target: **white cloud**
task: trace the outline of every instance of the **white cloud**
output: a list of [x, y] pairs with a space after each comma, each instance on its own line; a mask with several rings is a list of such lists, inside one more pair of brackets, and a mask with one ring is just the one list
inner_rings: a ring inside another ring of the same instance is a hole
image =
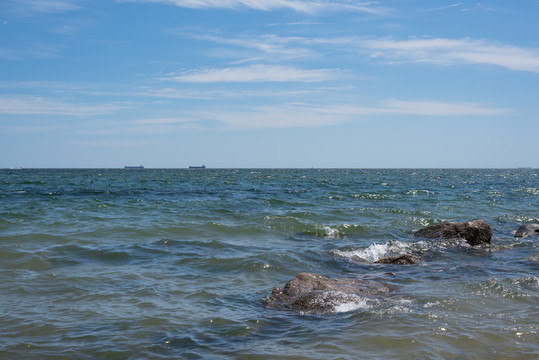
[[213, 68], [198, 70], [187, 71], [178, 76], [169, 77], [163, 80], [171, 80], [180, 82], [199, 83], [238, 82], [318, 82], [322, 81], [333, 80], [340, 77], [340, 70], [326, 69], [304, 70], [288, 66], [266, 65], [252, 65], [244, 67]]
[[484, 10], [492, 12], [496, 12], [500, 11], [500, 10], [490, 7], [485, 6], [480, 3], [476, 3], [475, 6], [468, 8], [463, 9], [460, 11], [465, 11], [480, 10]]
[[373, 14], [386, 14], [388, 10], [379, 6], [377, 1], [370, 1], [362, 2], [343, 0], [326, 1], [322, 0], [121, 0], [132, 2], [146, 2], [161, 3], [173, 5], [180, 7], [199, 9], [212, 8], [241, 9], [248, 8], [263, 11], [270, 11], [284, 9], [289, 9], [297, 12], [313, 14], [318, 13], [320, 14], [332, 11], [352, 11], [363, 12]]
[[413, 101], [393, 99], [389, 99], [372, 106], [340, 105], [332, 106], [320, 106], [309, 104], [296, 103], [292, 104], [284, 104], [280, 106], [264, 106], [235, 111], [220, 111], [216, 112], [204, 111], [192, 114], [192, 119], [197, 118], [201, 120], [211, 120], [220, 122], [231, 128], [247, 129], [252, 128], [288, 128], [328, 126], [366, 119], [375, 116], [384, 116], [391, 115], [395, 116], [406, 115], [429, 116], [472, 116], [499, 115], [507, 113], [506, 109], [486, 107], [472, 103], [461, 103], [430, 101]]
[[33, 15], [47, 13], [62, 13], [81, 9], [80, 0], [11, 0], [4, 4], [4, 7], [8, 9], [8, 11], [21, 15]]
[[500, 115], [508, 112], [505, 109], [484, 107], [473, 103], [457, 103], [434, 101], [410, 101], [394, 99], [389, 99], [382, 103], [383, 107], [380, 109], [382, 113], [386, 112], [391, 114], [439, 116], [469, 116], [492, 115]]
[[232, 98], [262, 97], [266, 98], [270, 97], [274, 98], [281, 97], [285, 97], [288, 99], [293, 96], [305, 96], [318, 95], [323, 92], [332, 92], [346, 90], [350, 87], [314, 87], [295, 89], [256, 89], [232, 90], [225, 86], [223, 89], [213, 88], [202, 91], [193, 89], [176, 89], [172, 88], [154, 89], [140, 90], [133, 95], [148, 97], [168, 99], [188, 99], [211, 100], [227, 98]]
[[[361, 106], [348, 104], [332, 105], [323, 105], [304, 103], [285, 103], [273, 106], [261, 106], [245, 107], [233, 110], [193, 110], [185, 111], [166, 117], [144, 118], [127, 122], [104, 121], [91, 124], [90, 129], [77, 129], [79, 134], [151, 133], [170, 133], [179, 129], [213, 127], [218, 123], [233, 129], [314, 127], [327, 126], [368, 119], [379, 116], [391, 116], [395, 117], [411, 115], [436, 117], [441, 116], [493, 116], [508, 113], [506, 109], [482, 106], [481, 104], [437, 101], [418, 101], [394, 99], [388, 99], [375, 104]], [[36, 97], [0, 97], [0, 114], [26, 115], [89, 116], [110, 113], [127, 106], [117, 103], [108, 103], [93, 105], [72, 103]]]
[[136, 120], [134, 122], [135, 124], [154, 125], [175, 124], [182, 123], [186, 123], [195, 121], [197, 121], [189, 118], [183, 118], [173, 117], [171, 118], [152, 118]]
[[295, 37], [281, 37], [269, 34], [256, 37], [252, 36], [244, 36], [235, 38], [227, 37], [220, 37], [212, 35], [189, 34], [189, 36], [196, 39], [209, 41], [224, 45], [230, 45], [256, 51], [263, 54], [272, 56], [266, 60], [268, 60], [277, 58], [279, 61], [304, 58], [305, 59], [311, 59], [318, 55], [315, 51], [304, 46], [300, 47], [296, 46], [291, 48], [289, 45], [294, 42], [298, 43], [304, 40], [303, 38]]
[[202, 112], [197, 115], [204, 119], [217, 121], [222, 123], [231, 128], [238, 129], [265, 128], [281, 128], [312, 127], [325, 126], [337, 124], [347, 120], [341, 116], [337, 116], [323, 112], [318, 112], [315, 108], [293, 105], [284, 105], [279, 107], [271, 106], [258, 107], [239, 111]]
[[331, 114], [338, 116], [359, 116], [382, 115], [407, 115], [430, 116], [471, 116], [494, 115], [499, 115], [507, 113], [506, 109], [487, 107], [472, 103], [432, 101], [417, 101], [393, 99], [388, 99], [372, 106], [358, 106], [342, 105], [333, 107], [321, 108], [323, 107], [313, 108], [314, 111]]
[[356, 40], [356, 45], [361, 49], [369, 51], [371, 56], [383, 58], [396, 62], [414, 62], [443, 65], [466, 64], [482, 64], [500, 66], [511, 70], [539, 72], [539, 48], [522, 48], [514, 46], [489, 42], [485, 40], [432, 38], [420, 39], [415, 38], [401, 41], [385, 38], [384, 39]]
[[220, 44], [236, 46], [257, 51], [255, 59], [265, 59], [265, 61], [298, 59], [309, 59], [338, 51], [344, 53], [361, 53], [366, 54], [370, 57], [384, 59], [392, 63], [400, 63], [409, 62], [440, 65], [477, 64], [500, 66], [511, 70], [539, 72], [539, 48], [533, 47], [520, 47], [481, 39], [479, 40], [467, 38], [460, 39], [438, 38], [412, 38], [405, 40], [396, 40], [392, 38], [338, 37], [331, 38], [313, 37], [280, 37], [276, 35], [248, 36], [241, 36], [234, 38], [221, 37], [210, 35], [188, 35], [194, 38], [210, 41]]
[[32, 42], [26, 44], [22, 47], [10, 49], [4, 48], [0, 48], [0, 59], [17, 61], [18, 60], [25, 60], [29, 58], [42, 59], [49, 59], [57, 57], [60, 52], [63, 48], [63, 46], [55, 44], [45, 43]]
[[115, 140], [103, 141], [71, 141], [70, 144], [80, 146], [97, 147], [101, 147], [120, 148], [129, 147], [140, 148], [145, 146], [152, 145], [152, 142], [146, 141], [139, 141], [119, 140]]
[[215, 97], [215, 93], [209, 92], [204, 93], [196, 90], [190, 89], [182, 89], [180, 90], [172, 88], [163, 88], [161, 89], [152, 89], [142, 90], [135, 93], [135, 95], [142, 96], [171, 99], [203, 99], [207, 100], [211, 99]]
[[43, 97], [21, 96], [0, 96], [0, 114], [25, 115], [54, 115], [77, 116], [90, 116], [108, 113], [127, 108], [126, 104], [113, 103], [87, 104], [72, 103]]
[[461, 1], [460, 3], [456, 3], [444, 6], [433, 8], [431, 8], [424, 11], [439, 11], [449, 9], [457, 8], [462, 6], [463, 4]]

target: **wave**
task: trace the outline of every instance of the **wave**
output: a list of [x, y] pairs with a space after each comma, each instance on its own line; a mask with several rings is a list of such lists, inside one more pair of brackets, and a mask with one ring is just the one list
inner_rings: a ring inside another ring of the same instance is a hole
[[526, 302], [535, 303], [539, 296], [539, 277], [535, 276], [528, 276], [530, 277], [518, 278], [494, 279], [489, 279], [476, 284], [470, 285], [470, 291], [476, 296], [481, 297], [506, 298]]
[[343, 224], [330, 226], [326, 225], [316, 224], [306, 224], [306, 229], [300, 232], [305, 235], [309, 235], [320, 236], [330, 238], [337, 238], [354, 235], [364, 234], [366, 231], [365, 227], [359, 225]]
[[388, 242], [379, 244], [375, 243], [365, 248], [349, 250], [330, 250], [330, 253], [338, 257], [349, 259], [349, 260], [359, 262], [375, 263], [381, 259], [391, 257], [412, 253], [417, 253], [427, 249], [427, 243], [422, 241], [413, 243], [398, 241], [390, 241]]
[[333, 314], [351, 312], [361, 310], [368, 310], [372, 308], [372, 304], [369, 304], [375, 300], [353, 294], [350, 294], [338, 291], [327, 291], [313, 298], [311, 305], [314, 310], [308, 311], [309, 310], [300, 311], [302, 315], [314, 313], [315, 314], [326, 313], [326, 311], [320, 312], [320, 309], [327, 309], [327, 313], [335, 313]]
[[525, 194], [534, 195], [539, 195], [539, 188], [527, 187], [522, 187], [515, 191], [520, 192]]
[[370, 309], [372, 306], [368, 304], [367, 299], [357, 296], [352, 296], [346, 301], [339, 304], [335, 305], [334, 310], [335, 313], [343, 313]]

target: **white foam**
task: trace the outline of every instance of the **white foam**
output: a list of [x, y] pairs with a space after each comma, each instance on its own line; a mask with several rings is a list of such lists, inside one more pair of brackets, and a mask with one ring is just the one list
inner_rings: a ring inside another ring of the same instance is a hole
[[339, 304], [334, 307], [334, 312], [339, 313], [351, 312], [352, 311], [369, 309], [371, 307], [367, 302], [366, 300], [359, 297], [356, 298], [358, 299], [355, 299]]
[[323, 293], [320, 297], [316, 299], [316, 303], [322, 307], [331, 309], [331, 312], [338, 313], [350, 312], [352, 311], [368, 309], [372, 307], [367, 303], [367, 298], [357, 295], [353, 294], [349, 294], [339, 291], [330, 291]]
[[440, 304], [439, 300], [434, 302], [428, 302], [422, 306], [425, 308], [430, 308], [435, 306], [439, 306]]
[[338, 229], [335, 229], [328, 226], [324, 226], [323, 228], [326, 237], [330, 237], [332, 238], [339, 237], [340, 233]]
[[334, 250], [333, 252], [335, 255], [354, 260], [359, 260], [372, 263], [384, 258], [401, 255], [405, 253], [412, 246], [408, 243], [397, 241], [392, 241], [387, 243], [379, 244], [373, 244], [366, 248], [357, 250], [348, 251]]

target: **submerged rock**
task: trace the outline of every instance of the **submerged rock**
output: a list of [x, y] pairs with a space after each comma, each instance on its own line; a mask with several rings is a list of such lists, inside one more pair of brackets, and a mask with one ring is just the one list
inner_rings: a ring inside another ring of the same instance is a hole
[[389, 292], [389, 288], [382, 284], [373, 281], [350, 279], [330, 279], [322, 275], [310, 273], [299, 273], [296, 277], [288, 282], [284, 288], [274, 288], [271, 295], [265, 301], [268, 306], [279, 308], [296, 310], [311, 313], [324, 313], [353, 310], [364, 305], [367, 298], [385, 295]]
[[515, 237], [526, 237], [534, 235], [539, 235], [539, 224], [526, 224], [522, 225], [517, 231], [516, 230]]
[[421, 229], [414, 234], [415, 237], [452, 239], [459, 238], [465, 239], [469, 244], [473, 246], [490, 243], [492, 236], [492, 231], [490, 225], [486, 222], [482, 220], [474, 220], [460, 223], [449, 222]]
[[375, 263], [386, 264], [407, 265], [412, 264], [416, 264], [420, 262], [421, 262], [421, 258], [406, 254], [399, 256], [381, 259], [375, 262]]

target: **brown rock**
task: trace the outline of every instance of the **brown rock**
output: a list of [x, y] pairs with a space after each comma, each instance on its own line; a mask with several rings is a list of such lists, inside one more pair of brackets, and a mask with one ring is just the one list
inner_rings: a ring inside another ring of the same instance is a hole
[[288, 282], [284, 288], [274, 288], [271, 295], [265, 301], [268, 306], [280, 308], [297, 310], [307, 312], [315, 312], [320, 313], [333, 312], [338, 306], [343, 304], [357, 302], [366, 298], [385, 295], [389, 292], [389, 288], [382, 284], [373, 281], [350, 279], [330, 279], [321, 275], [309, 273], [299, 273], [296, 277]]
[[539, 235], [539, 224], [526, 224], [522, 225], [517, 231], [516, 230], [515, 237], [526, 237], [534, 235]]
[[381, 259], [375, 262], [375, 263], [386, 264], [407, 265], [411, 264], [415, 264], [421, 262], [421, 258], [406, 254], [399, 256]]
[[461, 223], [449, 222], [425, 228], [418, 231], [414, 234], [415, 237], [451, 239], [460, 238], [465, 239], [470, 245], [474, 246], [489, 243], [492, 237], [492, 231], [489, 224], [482, 220], [474, 220]]

